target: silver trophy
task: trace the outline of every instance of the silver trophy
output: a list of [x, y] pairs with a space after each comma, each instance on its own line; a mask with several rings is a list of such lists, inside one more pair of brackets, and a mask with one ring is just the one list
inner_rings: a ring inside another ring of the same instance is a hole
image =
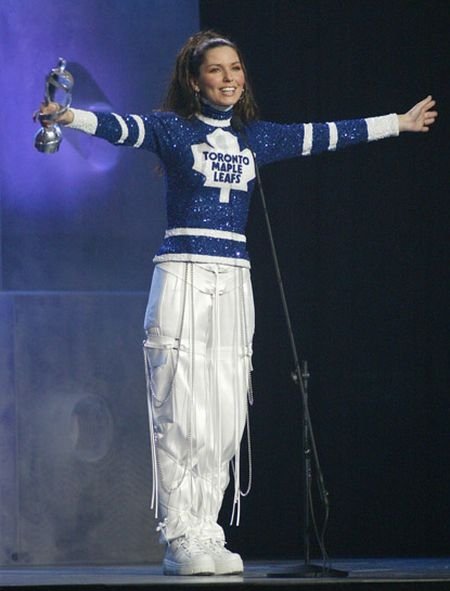
[[51, 70], [46, 79], [44, 102], [47, 104], [54, 101], [60, 105], [60, 109], [54, 113], [46, 114], [36, 113], [35, 118], [49, 123], [39, 129], [35, 136], [35, 146], [38, 151], [45, 153], [54, 153], [58, 151], [63, 136], [61, 129], [56, 120], [69, 109], [72, 101], [72, 91], [74, 83], [74, 79], [70, 72], [66, 70], [66, 60], [59, 58], [57, 67]]

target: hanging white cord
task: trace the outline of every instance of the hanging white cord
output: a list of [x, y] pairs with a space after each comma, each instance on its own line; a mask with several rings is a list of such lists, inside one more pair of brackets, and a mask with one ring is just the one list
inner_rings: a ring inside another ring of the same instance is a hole
[[214, 361], [213, 366], [213, 394], [214, 406], [212, 409], [212, 414], [216, 421], [216, 428], [213, 434], [214, 440], [214, 461], [216, 468], [215, 473], [212, 469], [211, 476], [211, 501], [213, 505], [210, 512], [212, 514], [215, 507], [215, 500], [221, 489], [222, 435], [222, 407], [220, 397], [219, 371], [221, 358], [220, 353], [221, 340], [220, 319], [220, 300], [219, 277], [219, 271], [217, 267], [214, 269], [215, 279], [212, 310], [213, 314], [212, 331], [213, 329], [213, 357]]
[[158, 518], [158, 474], [156, 456], [156, 444], [155, 439], [156, 435], [154, 431], [151, 389], [151, 382], [149, 365], [149, 361], [147, 358], [147, 352], [144, 347], [144, 359], [146, 383], [149, 426], [149, 432], [151, 452], [152, 468], [152, 487], [151, 504], [150, 506], [151, 510], [155, 509], [155, 518]]
[[[244, 271], [241, 267], [238, 272], [239, 274], [239, 286], [237, 291], [238, 301], [235, 309], [239, 311], [239, 326], [242, 328], [241, 333], [238, 337], [238, 354], [243, 356], [244, 360], [245, 373], [247, 381], [247, 397], [248, 403], [246, 403], [244, 436], [246, 428], [247, 433], [248, 453], [248, 484], [245, 492], [241, 490], [240, 477], [240, 452], [241, 441], [237, 441], [235, 457], [231, 462], [231, 466], [235, 483], [235, 487], [232, 513], [230, 523], [232, 526], [236, 515], [236, 525], [239, 525], [241, 504], [240, 497], [245, 497], [251, 492], [253, 476], [250, 419], [248, 405], [253, 405], [253, 391], [251, 379], [251, 342], [248, 335], [248, 328], [247, 307], [248, 299], [245, 298], [244, 291]], [[239, 414], [238, 419], [240, 424], [241, 418]]]
[[[241, 267], [240, 271], [240, 275], [242, 299], [243, 323], [244, 333], [244, 351], [246, 364], [247, 384], [247, 397], [248, 403], [246, 406], [246, 423], [248, 454], [248, 484], [245, 492], [241, 492], [241, 496], [246, 497], [250, 492], [252, 488], [253, 476], [252, 452], [251, 439], [249, 404], [251, 407], [254, 403], [252, 377], [251, 373], [252, 369], [251, 359], [252, 353], [252, 344], [248, 334], [248, 325], [247, 310], [246, 305], [249, 299], [244, 297], [244, 284], [243, 275], [244, 271]], [[252, 289], [250, 284], [248, 289]]]
[[[234, 489], [233, 508], [230, 525], [232, 524], [235, 518], [237, 527], [240, 523], [241, 506], [240, 473], [240, 465], [241, 445], [239, 428], [241, 424], [241, 410], [242, 406], [241, 393], [243, 392], [242, 375], [241, 371], [235, 372], [234, 387], [235, 394], [234, 399], [235, 423], [235, 453], [231, 464], [232, 466], [234, 482]], [[241, 360], [245, 363], [245, 349], [244, 336], [245, 332], [242, 327], [242, 314], [241, 310], [242, 298], [242, 276], [239, 268], [235, 276], [237, 276], [237, 285], [234, 286], [234, 307], [236, 318], [236, 335], [233, 341], [233, 356], [238, 367], [242, 367]], [[245, 374], [246, 368], [244, 364], [245, 369], [243, 373]]]
[[[191, 498], [193, 498], [194, 492], [193, 474], [194, 442], [197, 444], [197, 430], [195, 406], [195, 319], [194, 296], [194, 264], [188, 263], [186, 270], [186, 291], [187, 289], [187, 282], [189, 279], [190, 287], [190, 319], [189, 344], [190, 356], [189, 373], [190, 395], [188, 399], [188, 425], [189, 459], [189, 466], [190, 490]], [[190, 277], [188, 279], [188, 268]]]

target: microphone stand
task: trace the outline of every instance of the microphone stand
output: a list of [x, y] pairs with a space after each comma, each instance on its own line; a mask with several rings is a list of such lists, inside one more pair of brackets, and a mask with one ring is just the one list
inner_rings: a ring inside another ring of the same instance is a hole
[[303, 408], [303, 447], [305, 491], [304, 512], [305, 523], [304, 528], [304, 562], [279, 572], [268, 573], [267, 577], [299, 578], [320, 576], [343, 577], [347, 576], [348, 572], [331, 568], [329, 558], [323, 540], [323, 533], [319, 535], [315, 526], [316, 535], [322, 556], [322, 566], [310, 563], [310, 529], [311, 521], [315, 524], [315, 518], [312, 506], [312, 459], [316, 469], [319, 492], [325, 513], [325, 525], [328, 519], [329, 507], [329, 495], [325, 487], [323, 474], [320, 463], [308, 403], [308, 380], [310, 376], [306, 360], [303, 364], [303, 372], [301, 370], [282, 278], [264, 191], [256, 156], [249, 142], [243, 122], [237, 115], [233, 115], [231, 122], [232, 129], [237, 133], [241, 133], [253, 157], [256, 179], [260, 195], [276, 276], [281, 298], [294, 364], [294, 369], [291, 374], [294, 383], [299, 386]]

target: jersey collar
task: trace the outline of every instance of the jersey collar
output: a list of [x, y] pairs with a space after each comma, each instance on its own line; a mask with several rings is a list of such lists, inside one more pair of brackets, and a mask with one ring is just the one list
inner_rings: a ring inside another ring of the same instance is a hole
[[216, 127], [229, 127], [233, 113], [233, 109], [225, 110], [219, 110], [215, 108], [212, 105], [201, 102], [201, 112], [196, 114], [196, 117], [201, 121], [208, 125]]

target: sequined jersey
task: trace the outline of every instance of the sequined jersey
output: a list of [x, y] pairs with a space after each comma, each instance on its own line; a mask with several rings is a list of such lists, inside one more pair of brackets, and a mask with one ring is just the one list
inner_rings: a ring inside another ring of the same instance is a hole
[[112, 113], [92, 112], [73, 109], [74, 121], [70, 126], [105, 139], [114, 144], [146, 149], [158, 155], [165, 169], [167, 181], [166, 203], [168, 227], [162, 244], [153, 261], [182, 261], [215, 262], [248, 267], [249, 263], [245, 234], [250, 201], [255, 181], [254, 153], [259, 166], [301, 155], [308, 155], [342, 148], [356, 143], [375, 140], [398, 134], [398, 117], [394, 114], [363, 119], [346, 120], [330, 123], [281, 124], [257, 120], [246, 125], [244, 134], [235, 132], [231, 126], [232, 111], [218, 111], [205, 104], [201, 113], [189, 120], [170, 112], [155, 112], [145, 115], [119, 115]]

